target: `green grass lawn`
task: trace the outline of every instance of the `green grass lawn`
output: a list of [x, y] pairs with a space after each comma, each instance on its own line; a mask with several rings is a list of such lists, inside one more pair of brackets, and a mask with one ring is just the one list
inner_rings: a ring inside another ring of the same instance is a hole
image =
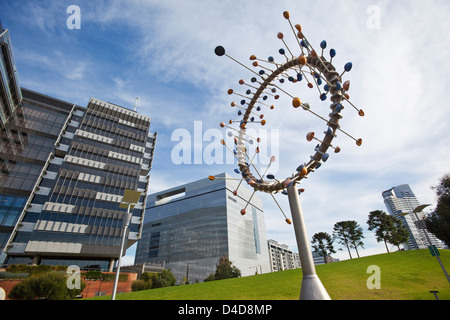
[[[428, 291], [433, 290], [439, 291], [438, 297], [442, 300], [450, 300], [450, 286], [436, 258], [431, 256], [430, 252], [426, 249], [388, 253], [316, 266], [317, 273], [333, 300], [422, 300], [429, 299], [434, 300], [434, 296]], [[116, 300], [295, 300], [299, 297], [302, 275], [301, 269], [296, 269], [246, 277], [180, 286], [156, 289], [120, 294], [116, 296]], [[367, 273], [367, 268], [372, 265], [377, 265], [382, 273], [380, 279], [381, 289], [368, 290], [366, 282], [371, 273]], [[440, 250], [440, 257], [446, 269], [450, 272], [450, 250]], [[94, 299], [110, 299], [110, 296], [93, 298]]]

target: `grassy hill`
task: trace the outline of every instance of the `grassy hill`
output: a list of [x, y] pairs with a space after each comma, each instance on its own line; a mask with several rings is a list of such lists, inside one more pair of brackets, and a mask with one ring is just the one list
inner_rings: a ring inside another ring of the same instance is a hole
[[[440, 291], [438, 295], [441, 300], [450, 300], [450, 285], [436, 259], [426, 249], [391, 253], [377, 255], [322, 265], [316, 267], [319, 276], [333, 300], [414, 300], [435, 299], [429, 291], [434, 290]], [[299, 296], [302, 274], [301, 269], [296, 269], [254, 276], [172, 287], [127, 293], [117, 295], [117, 300], [280, 300], [296, 300]], [[381, 289], [368, 289], [366, 283], [370, 273], [366, 273], [369, 265], [377, 265], [381, 272]], [[440, 250], [442, 263], [450, 273], [450, 250]], [[111, 299], [108, 297], [98, 297], [95, 299]]]

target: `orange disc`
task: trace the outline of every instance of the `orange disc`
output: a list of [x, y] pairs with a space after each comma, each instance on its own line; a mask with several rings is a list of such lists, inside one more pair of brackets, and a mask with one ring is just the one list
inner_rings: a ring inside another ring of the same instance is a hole
[[297, 108], [301, 106], [301, 102], [300, 98], [297, 97], [293, 99], [292, 104], [294, 108]]
[[284, 18], [289, 19], [290, 15], [288, 11], [287, 11], [283, 12], [283, 14]]
[[305, 56], [301, 55], [298, 59], [300, 64], [303, 65], [305, 65], [307, 62], [307, 60]]
[[307, 175], [308, 171], [306, 167], [303, 167], [300, 173], [301, 176], [303, 176]]
[[307, 139], [307, 141], [312, 141], [314, 137], [315, 133], [313, 132], [309, 132], [306, 137]]
[[348, 80], [344, 82], [343, 87], [345, 91], [348, 91], [350, 86], [350, 81]]

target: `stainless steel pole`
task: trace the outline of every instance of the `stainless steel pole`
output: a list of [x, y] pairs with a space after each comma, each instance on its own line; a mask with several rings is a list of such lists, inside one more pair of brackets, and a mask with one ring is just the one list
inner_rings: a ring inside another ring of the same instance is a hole
[[316, 273], [312, 254], [309, 242], [299, 197], [295, 184], [293, 184], [287, 188], [288, 197], [290, 206], [294, 229], [297, 241], [303, 276], [300, 295], [300, 300], [331, 300], [331, 299]]
[[118, 263], [117, 265], [115, 278], [111, 300], [115, 300], [118, 282], [119, 278], [121, 261], [123, 251], [125, 244], [126, 234], [128, 226], [130, 222], [131, 218], [130, 210], [131, 204], [128, 204], [127, 214], [124, 217], [124, 222], [122, 239], [121, 244], [120, 251], [118, 259]]

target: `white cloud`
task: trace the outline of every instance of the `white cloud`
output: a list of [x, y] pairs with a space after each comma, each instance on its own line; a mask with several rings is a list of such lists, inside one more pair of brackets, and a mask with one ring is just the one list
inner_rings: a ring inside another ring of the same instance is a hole
[[[282, 31], [290, 48], [298, 52], [297, 43], [287, 22], [282, 15], [284, 10], [290, 11], [293, 24], [300, 23], [307, 38], [317, 49], [321, 40], [326, 39], [330, 48], [335, 48], [338, 55], [332, 60], [339, 71], [347, 61], [353, 61], [353, 70], [343, 77], [351, 81], [350, 94], [352, 103], [366, 111], [363, 119], [346, 103], [341, 128], [364, 142], [360, 148], [350, 139], [340, 132], [334, 143], [343, 148], [301, 185], [308, 190], [301, 196], [310, 236], [319, 231], [332, 232], [333, 223], [343, 220], [356, 220], [364, 227], [370, 210], [385, 210], [380, 192], [398, 184], [409, 183], [421, 202], [435, 202], [431, 187], [448, 170], [449, 146], [449, 109], [446, 104], [446, 91], [449, 86], [450, 48], [449, 22], [450, 4], [445, 1], [429, 1], [426, 6], [420, 1], [267, 1], [135, 1], [81, 2], [82, 30], [95, 30], [104, 41], [105, 51], [117, 49], [116, 44], [123, 50], [120, 64], [102, 64], [104, 57], [93, 50], [94, 44], [76, 47], [82, 41], [69, 42], [75, 33], [65, 34], [63, 39], [55, 31], [55, 48], [59, 40], [64, 39], [63, 55], [42, 53], [35, 48], [15, 50], [20, 76], [23, 63], [41, 65], [54, 73], [46, 82], [37, 83], [36, 75], [21, 78], [22, 83], [39, 84], [37, 91], [43, 89], [69, 101], [85, 96], [95, 96], [132, 107], [136, 96], [141, 96], [141, 112], [153, 117], [152, 130], [159, 131], [150, 189], [154, 192], [224, 171], [231, 172], [236, 166], [175, 165], [171, 162], [170, 153], [174, 143], [170, 141], [171, 133], [178, 128], [192, 129], [194, 121], [202, 119], [203, 129], [218, 128], [218, 122], [237, 118], [236, 111], [230, 107], [230, 102], [241, 98], [227, 95], [227, 89], [244, 90], [238, 84], [239, 79], [249, 80], [253, 74], [227, 58], [214, 56], [214, 47], [223, 45], [231, 56], [250, 66], [249, 56], [253, 54], [266, 59], [270, 54], [280, 61], [278, 50], [284, 44], [275, 36]], [[302, 110], [292, 108], [290, 98], [281, 94], [282, 98], [274, 102], [275, 110], [263, 112], [268, 123], [265, 128], [278, 129], [282, 138], [278, 145], [280, 166], [278, 176], [283, 178], [293, 172], [299, 164], [308, 160], [316, 144], [306, 142], [305, 136], [308, 131], [315, 131], [319, 137], [327, 126], [322, 121]], [[295, 247], [295, 239], [269, 195], [260, 195], [264, 202], [269, 237]], [[289, 86], [289, 91], [311, 103], [313, 110], [326, 117], [329, 112], [328, 105], [319, 102], [317, 89], [311, 90], [304, 85]], [[38, 27], [49, 32], [57, 29], [56, 6], [52, 3], [52, 9], [33, 21]], [[372, 5], [380, 7], [380, 28], [369, 29], [367, 8]], [[366, 232], [367, 244], [360, 254], [385, 247]], [[285, 212], [289, 211], [286, 198], [278, 197]], [[45, 10], [44, 6], [33, 5], [35, 12]], [[23, 22], [25, 17], [19, 14], [17, 19]], [[65, 26], [65, 10], [62, 19]]]

